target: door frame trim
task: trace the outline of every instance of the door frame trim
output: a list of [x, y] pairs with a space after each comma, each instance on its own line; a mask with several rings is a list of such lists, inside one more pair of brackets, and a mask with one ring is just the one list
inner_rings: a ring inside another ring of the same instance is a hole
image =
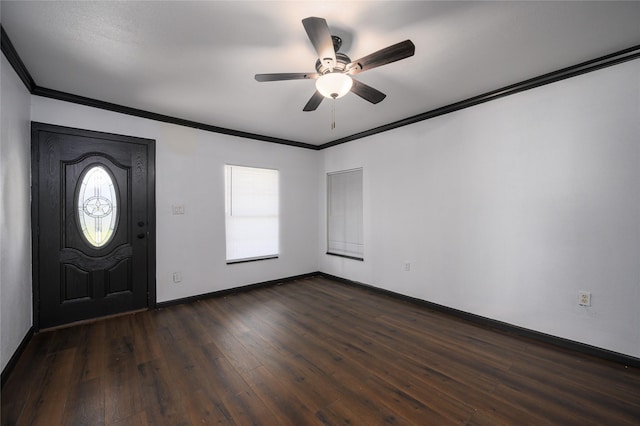
[[33, 328], [36, 332], [40, 330], [39, 317], [39, 302], [40, 298], [39, 289], [39, 229], [38, 219], [39, 215], [39, 201], [38, 197], [39, 189], [39, 132], [43, 131], [68, 135], [94, 138], [120, 142], [146, 145], [148, 154], [147, 169], [148, 173], [147, 180], [148, 234], [147, 256], [148, 260], [147, 267], [147, 309], [154, 309], [157, 303], [156, 282], [156, 210], [155, 187], [155, 140], [143, 138], [56, 125], [31, 121], [31, 229], [32, 251], [32, 296]]

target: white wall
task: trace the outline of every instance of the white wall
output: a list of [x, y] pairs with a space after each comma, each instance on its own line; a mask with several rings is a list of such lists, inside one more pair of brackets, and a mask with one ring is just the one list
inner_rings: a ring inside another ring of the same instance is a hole
[[[316, 151], [250, 140], [173, 125], [41, 97], [32, 96], [32, 120], [40, 122], [147, 138], [156, 139], [157, 302], [170, 300], [317, 271], [317, 237], [318, 206], [316, 188], [318, 167]], [[280, 173], [281, 220], [280, 257], [276, 259], [230, 265], [225, 262], [224, 183], [224, 163], [279, 169]], [[185, 205], [185, 215], [172, 215], [173, 204]], [[182, 283], [173, 284], [173, 274], [176, 270], [182, 273]]]
[[30, 94], [4, 56], [0, 54], [1, 58], [0, 71], [1, 119], [0, 156], [0, 332], [0, 369], [4, 368], [32, 325], [31, 278], [31, 236], [30, 213]]
[[[322, 151], [319, 181], [320, 226], [319, 250], [321, 271], [490, 318], [640, 358], [640, 142], [640, 60], [635, 60], [357, 141]], [[364, 167], [365, 262], [325, 256], [325, 172]], [[578, 307], [578, 293], [581, 289], [592, 292], [592, 307]], [[404, 261], [411, 261], [411, 272], [403, 271]]]

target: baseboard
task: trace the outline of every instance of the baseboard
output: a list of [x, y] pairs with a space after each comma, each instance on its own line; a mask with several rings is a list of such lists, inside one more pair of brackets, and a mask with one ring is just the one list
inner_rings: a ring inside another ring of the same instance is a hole
[[242, 286], [232, 288], [193, 296], [156, 303], [156, 308], [158, 309], [205, 299], [224, 296], [234, 294], [285, 283], [301, 279], [309, 278], [320, 275], [319, 271], [310, 273], [293, 276]]
[[34, 328], [32, 325], [28, 330], [26, 334], [10, 359], [2, 371], [0, 381], [0, 387], [4, 387], [5, 384], [16, 365], [20, 357], [34, 334]]
[[[233, 288], [169, 301], [156, 303], [156, 309], [195, 301], [215, 297], [219, 297], [271, 286], [291, 282], [296, 280], [308, 278], [320, 275], [319, 271], [310, 273], [287, 277]], [[35, 332], [34, 326], [31, 326], [25, 336], [9, 361], [1, 373], [1, 387], [5, 384], [18, 361]]]
[[459, 310], [442, 305], [398, 293], [359, 282], [350, 280], [318, 271], [316, 275], [341, 282], [350, 285], [359, 287], [425, 307], [432, 310], [440, 312], [486, 327], [495, 329], [522, 337], [531, 339], [549, 344], [579, 353], [588, 355], [611, 361], [631, 367], [640, 368], [640, 358], [638, 358], [601, 348], [517, 326], [500, 321]]
[[[432, 310], [440, 312], [480, 325], [549, 344], [580, 353], [611, 361], [631, 367], [640, 368], [640, 358], [638, 358], [601, 348], [525, 328], [452, 308], [359, 282], [318, 271], [315, 272], [252, 284], [208, 293], [164, 302], [157, 303], [156, 308], [162, 308], [214, 297], [220, 297], [290, 282], [297, 280], [319, 276], [368, 290], [425, 307]], [[4, 385], [34, 333], [34, 328], [30, 327], [22, 341], [1, 373], [1, 385]]]

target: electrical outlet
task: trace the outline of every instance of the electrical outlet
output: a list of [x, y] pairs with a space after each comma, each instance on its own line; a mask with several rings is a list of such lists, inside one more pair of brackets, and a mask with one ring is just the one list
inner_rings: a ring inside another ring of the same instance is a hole
[[173, 282], [175, 283], [179, 283], [182, 281], [182, 277], [181, 272], [178, 271], [173, 273]]
[[172, 211], [174, 215], [180, 215], [185, 213], [184, 205], [182, 204], [178, 205], [172, 205]]
[[579, 291], [579, 305], [582, 306], [591, 306], [591, 293], [589, 292], [583, 291]]
[[405, 261], [404, 264], [404, 271], [408, 271], [407, 272], [411, 270], [411, 263], [407, 261]]

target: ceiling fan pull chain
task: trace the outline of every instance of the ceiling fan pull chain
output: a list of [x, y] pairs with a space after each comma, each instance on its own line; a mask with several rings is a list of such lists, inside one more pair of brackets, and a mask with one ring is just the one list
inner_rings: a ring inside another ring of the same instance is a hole
[[333, 130], [336, 128], [335, 117], [335, 107], [336, 99], [334, 96], [332, 103], [332, 119], [331, 130]]

